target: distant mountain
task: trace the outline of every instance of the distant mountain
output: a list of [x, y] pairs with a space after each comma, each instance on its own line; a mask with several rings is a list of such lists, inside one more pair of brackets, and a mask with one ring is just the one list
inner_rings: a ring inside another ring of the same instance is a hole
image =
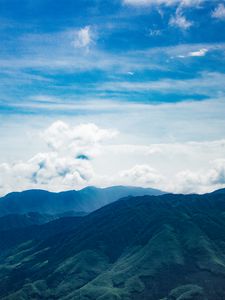
[[42, 190], [30, 190], [22, 192], [17, 192], [11, 193], [1, 198], [0, 199], [0, 216], [11, 214], [25, 214], [31, 212], [36, 212], [42, 214], [47, 214], [51, 215], [67, 213], [69, 211], [75, 212], [80, 215], [91, 212], [103, 206], [119, 199], [130, 195], [134, 196], [151, 195], [160, 195], [164, 193], [155, 189], [134, 187], [118, 186], [106, 188], [103, 189], [94, 187], [88, 187], [78, 191], [69, 191], [57, 193], [54, 193]]
[[220, 192], [202, 195], [178, 195], [168, 194], [157, 196], [127, 197], [106, 206], [86, 216], [80, 217], [67, 217], [43, 225], [35, 226], [42, 233], [38, 235], [36, 230], [31, 230], [22, 243], [14, 243], [8, 251], [1, 252], [0, 261], [0, 299], [7, 300], [19, 299], [102, 300], [194, 300], [225, 300], [225, 193]]

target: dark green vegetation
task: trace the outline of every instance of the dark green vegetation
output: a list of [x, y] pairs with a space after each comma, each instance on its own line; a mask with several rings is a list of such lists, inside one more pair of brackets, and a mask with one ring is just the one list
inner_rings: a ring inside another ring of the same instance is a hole
[[103, 300], [137, 300], [142, 299], [163, 300], [225, 300], [225, 190], [204, 195], [175, 195], [169, 194], [157, 196], [128, 197], [108, 205], [88, 215], [81, 217], [64, 217], [45, 224], [28, 226], [24, 228], [12, 229], [0, 233], [4, 237], [7, 247], [2, 247], [0, 262], [0, 299], [22, 299]]
[[0, 230], [3, 231], [7, 230], [27, 227], [33, 225], [40, 225], [48, 222], [58, 217], [54, 216], [42, 214], [41, 214], [33, 212], [29, 212], [31, 213], [23, 214], [11, 214], [0, 217]]
[[106, 188], [103, 189], [94, 187], [88, 187], [78, 191], [73, 190], [59, 193], [54, 193], [42, 190], [30, 190], [22, 192], [17, 192], [11, 193], [1, 198], [0, 199], [0, 216], [11, 214], [24, 214], [32, 212], [37, 212], [41, 214], [48, 214], [50, 215], [61, 214], [73, 211], [80, 215], [84, 213], [88, 213], [93, 211], [120, 198], [128, 196], [159, 195], [164, 193], [155, 189], [135, 187], [117, 186]]

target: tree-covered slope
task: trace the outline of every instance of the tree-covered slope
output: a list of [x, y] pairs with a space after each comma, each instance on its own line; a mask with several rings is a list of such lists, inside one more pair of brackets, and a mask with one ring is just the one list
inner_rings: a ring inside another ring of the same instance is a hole
[[11, 214], [0, 217], [0, 231], [10, 230], [12, 229], [23, 228], [28, 227], [32, 225], [38, 225], [46, 223], [56, 218], [56, 216], [49, 215], [36, 213], [37, 212], [29, 212], [31, 213], [23, 214]]
[[[198, 300], [202, 299], [219, 300], [225, 299], [225, 193], [219, 192], [203, 195], [172, 195], [133, 197], [128, 197], [106, 206], [86, 216], [79, 218], [79, 222], [70, 227], [73, 218], [64, 219], [66, 230], [54, 230], [54, 221], [49, 223], [52, 231], [51, 235], [40, 237], [31, 236], [21, 244], [12, 247], [1, 255], [0, 276], [0, 299], [56, 299], [109, 300], [113, 299], [130, 300], [146, 299], [185, 300], [189, 299]], [[48, 224], [44, 224], [45, 228], [48, 232]]]

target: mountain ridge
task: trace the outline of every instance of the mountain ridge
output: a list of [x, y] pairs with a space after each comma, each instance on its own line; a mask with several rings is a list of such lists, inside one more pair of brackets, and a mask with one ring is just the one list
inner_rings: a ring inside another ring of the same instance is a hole
[[[31, 236], [21, 244], [14, 247], [0, 256], [0, 297], [5, 300], [22, 299], [26, 300], [31, 299], [90, 300], [160, 300], [220, 300], [225, 298], [225, 198], [224, 193], [209, 193], [204, 195], [181, 195], [167, 194], [159, 196], [149, 196], [127, 197], [114, 202], [78, 219], [69, 219], [60, 220], [54, 234], [54, 221], [50, 222], [52, 232], [50, 236], [39, 235], [37, 239], [32, 240]], [[48, 232], [48, 223], [40, 226]], [[59, 231], [62, 223], [65, 230]], [[73, 220], [74, 226], [69, 227]]]
[[58, 192], [52, 192], [36, 189], [19, 192], [13, 192], [6, 195], [0, 199], [0, 216], [11, 214], [25, 214], [30, 212], [34, 212], [53, 215], [67, 212], [68, 211], [73, 211], [87, 213], [95, 210], [120, 198], [130, 195], [136, 196], [137, 195], [159, 195], [165, 193], [156, 189], [124, 186], [116, 186], [105, 188], [99, 188], [90, 186], [80, 190], [74, 190]]

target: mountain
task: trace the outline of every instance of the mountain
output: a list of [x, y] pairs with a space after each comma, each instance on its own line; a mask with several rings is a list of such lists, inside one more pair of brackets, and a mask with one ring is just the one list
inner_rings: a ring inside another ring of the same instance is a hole
[[21, 299], [100, 300], [163, 300], [220, 300], [225, 299], [225, 193], [220, 192], [201, 195], [178, 195], [168, 194], [156, 196], [127, 197], [101, 208], [94, 212], [82, 217], [67, 217], [41, 225], [36, 225], [44, 234], [30, 234], [20, 243], [16, 243], [0, 255], [0, 299], [6, 300]]
[[42, 214], [47, 214], [51, 215], [67, 213], [69, 211], [74, 211], [78, 214], [82, 214], [91, 212], [103, 206], [119, 199], [130, 195], [134, 196], [151, 195], [159, 195], [164, 193], [155, 189], [134, 187], [118, 186], [113, 187], [105, 188], [104, 189], [93, 187], [88, 187], [78, 191], [69, 191], [57, 193], [54, 193], [42, 190], [30, 190], [22, 192], [17, 192], [11, 193], [1, 198], [0, 199], [0, 216], [11, 214], [25, 214], [31, 212], [36, 212]]

